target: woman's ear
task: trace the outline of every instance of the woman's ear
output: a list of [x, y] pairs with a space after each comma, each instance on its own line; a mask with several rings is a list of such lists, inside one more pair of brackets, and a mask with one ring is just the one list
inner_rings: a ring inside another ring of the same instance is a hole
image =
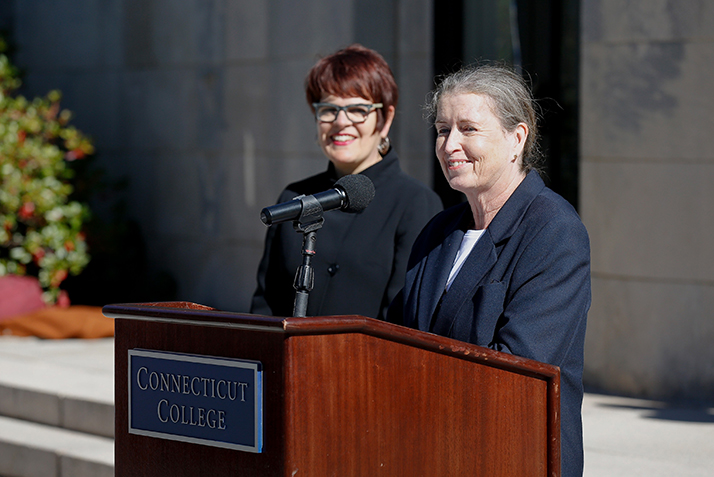
[[385, 119], [384, 125], [380, 133], [380, 137], [387, 137], [395, 116], [395, 107], [392, 105], [385, 109], [384, 113]]
[[524, 149], [525, 145], [529, 132], [528, 126], [524, 123], [519, 123], [516, 127], [513, 133], [514, 143], [514, 154], [520, 156]]

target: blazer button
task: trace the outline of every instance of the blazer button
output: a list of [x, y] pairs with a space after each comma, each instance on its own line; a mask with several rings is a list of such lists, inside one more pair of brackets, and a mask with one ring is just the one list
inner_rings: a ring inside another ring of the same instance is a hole
[[339, 270], [339, 265], [337, 264], [332, 264], [328, 266], [327, 270], [330, 276], [334, 276]]

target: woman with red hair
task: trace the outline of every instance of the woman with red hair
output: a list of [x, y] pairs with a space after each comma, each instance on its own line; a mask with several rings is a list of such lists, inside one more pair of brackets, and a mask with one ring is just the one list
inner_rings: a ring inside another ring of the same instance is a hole
[[[396, 153], [390, 145], [388, 134], [394, 118], [398, 99], [398, 88], [388, 64], [378, 52], [355, 44], [319, 60], [308, 73], [305, 83], [307, 101], [315, 116], [318, 143], [329, 162], [325, 172], [289, 185], [279, 197], [278, 202], [285, 202], [301, 194], [310, 195], [332, 188], [338, 179], [348, 174], [363, 174], [371, 179], [375, 187], [375, 197], [365, 210], [357, 214], [340, 213], [330, 214], [318, 234], [317, 254], [311, 259], [315, 277], [307, 308], [307, 316], [342, 315], [353, 314], [384, 319], [390, 303], [404, 282], [407, 261], [413, 241], [427, 221], [442, 209], [441, 201], [433, 191], [401, 171]], [[294, 274], [302, 262], [302, 235], [295, 232], [290, 222], [270, 226], [266, 236], [264, 253], [258, 271], [258, 285], [251, 304], [251, 313], [278, 316], [291, 316], [295, 293], [293, 286]]]

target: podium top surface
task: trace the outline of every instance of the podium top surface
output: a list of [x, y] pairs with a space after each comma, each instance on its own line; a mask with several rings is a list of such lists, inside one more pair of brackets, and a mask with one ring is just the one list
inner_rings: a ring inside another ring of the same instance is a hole
[[307, 317], [275, 317], [223, 311], [203, 305], [187, 302], [156, 302], [154, 303], [116, 304], [103, 306], [102, 313], [111, 318], [169, 323], [177, 325], [194, 325], [278, 333], [288, 336], [354, 333], [359, 333], [405, 344], [507, 370], [548, 380], [559, 377], [559, 367], [493, 350], [484, 347], [358, 315]]

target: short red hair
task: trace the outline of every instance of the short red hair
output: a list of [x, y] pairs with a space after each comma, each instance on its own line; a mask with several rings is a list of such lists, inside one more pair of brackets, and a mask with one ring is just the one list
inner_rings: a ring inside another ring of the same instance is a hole
[[306, 98], [311, 108], [313, 103], [319, 102], [324, 95], [332, 95], [340, 97], [362, 97], [370, 100], [374, 103], [383, 103], [383, 109], [377, 110], [378, 118], [377, 129], [381, 129], [384, 124], [384, 112], [391, 106], [396, 107], [398, 100], [398, 89], [390, 67], [381, 55], [375, 51], [358, 44], [353, 44], [319, 60], [310, 70], [305, 80]]

